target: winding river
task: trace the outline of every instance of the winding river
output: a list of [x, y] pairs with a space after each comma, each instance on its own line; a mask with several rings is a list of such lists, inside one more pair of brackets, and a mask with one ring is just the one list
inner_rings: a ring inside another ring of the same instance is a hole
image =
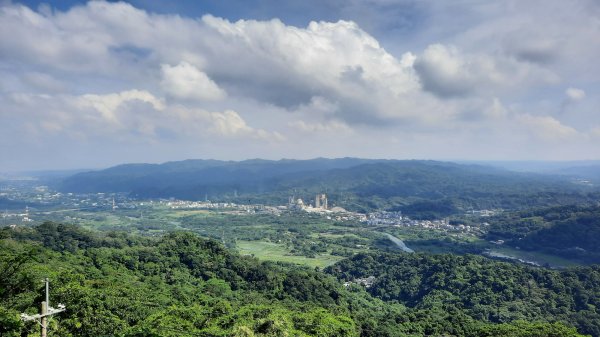
[[412, 253], [415, 251], [411, 249], [412, 248], [407, 247], [405, 243], [401, 240], [394, 236], [387, 233], [383, 233], [402, 250], [405, 252]]

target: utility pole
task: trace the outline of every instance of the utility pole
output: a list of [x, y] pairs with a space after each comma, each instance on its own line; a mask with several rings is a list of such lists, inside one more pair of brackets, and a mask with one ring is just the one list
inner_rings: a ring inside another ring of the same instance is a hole
[[24, 313], [21, 314], [21, 320], [26, 321], [36, 320], [41, 326], [41, 337], [47, 337], [47, 333], [48, 317], [66, 310], [65, 304], [58, 304], [57, 308], [53, 308], [50, 306], [49, 295], [49, 281], [47, 277], [43, 282], [45, 282], [45, 300], [41, 304], [41, 313], [38, 315], [28, 315]]

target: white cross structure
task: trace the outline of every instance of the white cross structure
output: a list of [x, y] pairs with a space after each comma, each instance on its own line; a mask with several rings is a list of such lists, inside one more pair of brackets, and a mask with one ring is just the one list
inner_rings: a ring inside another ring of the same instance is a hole
[[20, 316], [22, 321], [30, 321], [34, 320], [38, 322], [41, 327], [41, 337], [47, 337], [47, 325], [48, 317], [66, 310], [65, 305], [59, 303], [56, 308], [50, 307], [49, 296], [49, 281], [47, 278], [43, 281], [45, 282], [46, 297], [46, 301], [43, 301], [41, 305], [41, 313], [36, 315], [30, 315], [23, 313]]

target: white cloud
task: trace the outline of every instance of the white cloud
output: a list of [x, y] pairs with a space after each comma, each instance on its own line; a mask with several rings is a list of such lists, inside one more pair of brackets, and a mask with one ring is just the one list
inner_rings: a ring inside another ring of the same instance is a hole
[[331, 101], [324, 97], [320, 96], [313, 96], [309, 103], [300, 105], [294, 112], [295, 113], [303, 114], [308, 117], [317, 118], [322, 117], [326, 118], [334, 115], [339, 112], [340, 108], [339, 104]]
[[[318, 96], [340, 105], [338, 117], [350, 120], [359, 116], [377, 119], [393, 117], [388, 109], [381, 109], [377, 102], [379, 98], [390, 98], [418, 90], [418, 82], [413, 70], [410, 53], [400, 61], [385, 51], [374, 38], [363, 31], [354, 22], [340, 21], [335, 23], [321, 22], [312, 22], [305, 28], [288, 27], [278, 20], [262, 22], [252, 20], [232, 22], [210, 16], [203, 16], [203, 22], [218, 34], [218, 43], [212, 45], [212, 50], [205, 56], [207, 65], [231, 81], [229, 85], [238, 92], [274, 104], [287, 107], [309, 104], [312, 98]], [[355, 100], [360, 100], [363, 106], [357, 105]], [[395, 111], [397, 115], [403, 112]]]
[[229, 110], [224, 112], [217, 112], [209, 113], [209, 117], [213, 125], [212, 129], [218, 133], [229, 136], [241, 133], [248, 133], [251, 129], [247, 126], [245, 121], [234, 111]]
[[519, 62], [512, 58], [508, 58], [500, 55], [478, 54], [467, 54], [460, 51], [457, 47], [435, 44], [427, 47], [421, 56], [416, 59], [415, 67], [420, 77], [424, 89], [442, 97], [465, 96], [497, 91], [499, 89], [503, 90], [537, 82], [546, 83], [554, 83], [558, 81], [558, 76], [537, 66], [527, 63]]
[[108, 94], [87, 94], [78, 96], [60, 95], [11, 94], [0, 99], [8, 115], [19, 127], [30, 130], [32, 136], [41, 141], [48, 141], [50, 137], [60, 136], [73, 139], [101, 139], [108, 137], [125, 142], [160, 142], [162, 135], [167, 134], [177, 138], [192, 140], [222, 139], [253, 140], [264, 142], [281, 142], [286, 138], [280, 133], [250, 126], [236, 111], [230, 110], [212, 112], [198, 108], [189, 108], [179, 104], [168, 105], [163, 100], [146, 91], [128, 90], [123, 92]]
[[220, 87], [203, 72], [187, 62], [182, 62], [174, 67], [167, 64], [161, 65], [162, 77], [161, 85], [167, 93], [175, 97], [187, 99], [208, 100], [220, 100], [226, 97], [226, 93]]
[[[196, 108], [190, 108], [180, 105], [165, 105], [163, 101], [146, 92], [132, 90], [116, 94], [102, 95], [85, 95], [77, 98], [77, 102], [84, 102], [79, 108], [85, 108], [86, 104], [90, 105], [96, 110], [100, 112], [103, 119], [112, 124], [111, 127], [117, 125], [119, 129], [109, 128], [100, 132], [109, 133], [120, 132], [125, 136], [141, 134], [146, 136], [149, 141], [159, 140], [157, 133], [158, 129], [186, 137], [204, 139], [212, 138], [213, 140], [229, 138], [235, 138], [240, 140], [249, 139], [264, 141], [281, 141], [285, 139], [281, 134], [251, 127], [246, 122], [236, 111], [228, 110], [221, 112], [212, 112]], [[145, 106], [134, 106], [123, 110], [123, 104], [136, 101], [149, 104]]]
[[504, 118], [508, 116], [509, 112], [507, 109], [501, 102], [498, 98], [494, 98], [491, 105], [484, 110], [484, 115], [485, 115], [490, 118], [495, 119], [500, 119]]
[[122, 92], [104, 95], [88, 94], [81, 96], [78, 101], [78, 105], [83, 108], [87, 107], [91, 107], [101, 113], [101, 116], [104, 120], [114, 124], [120, 124], [120, 119], [118, 115], [118, 110], [122, 104], [132, 101], [138, 101], [150, 104], [154, 109], [159, 111], [164, 109], [164, 104], [162, 101], [146, 91], [134, 90], [131, 90]]
[[306, 122], [301, 120], [297, 120], [289, 123], [292, 128], [308, 133], [337, 133], [335, 134], [343, 133], [347, 133], [352, 132], [352, 129], [346, 124], [339, 121], [330, 121], [322, 123], [314, 123]]
[[535, 116], [528, 114], [524, 114], [516, 117], [516, 121], [527, 128], [535, 136], [545, 141], [551, 141], [555, 142], [564, 140], [578, 136], [578, 132], [574, 128], [564, 125], [558, 120], [549, 116]]
[[255, 139], [271, 141], [281, 141], [286, 138], [277, 132], [271, 132], [261, 129], [255, 129], [247, 125], [245, 120], [236, 112], [231, 110], [229, 110], [222, 112], [210, 112], [205, 115], [210, 123], [209, 130], [210, 131], [226, 137], [240, 136], [244, 137], [248, 136]]
[[[459, 15], [463, 29], [452, 36], [452, 42], [471, 52], [502, 55], [525, 65], [529, 64], [541, 70], [551, 71], [560, 78], [571, 80], [593, 80], [594, 76], [588, 71], [600, 52], [600, 41], [596, 38], [600, 33], [600, 26], [598, 19], [600, 8], [596, 1], [582, 0], [566, 1], [556, 0], [533, 0], [530, 1], [466, 2], [463, 7], [453, 6], [455, 10], [469, 10], [465, 15]], [[443, 16], [450, 5], [441, 3], [433, 7], [441, 7], [437, 14]], [[441, 21], [434, 17], [431, 21], [443, 27], [449, 18], [445, 16]]]
[[265, 21], [243, 20], [233, 22], [207, 15], [198, 20], [169, 16], [149, 14], [128, 4], [94, 1], [67, 11], [41, 14], [20, 5], [3, 6], [0, 15], [0, 50], [8, 60], [43, 66], [58, 72], [69, 72], [82, 75], [112, 76], [121, 82], [126, 81], [145, 84], [143, 89], [152, 89], [156, 82], [147, 69], [160, 68], [162, 74], [160, 84], [167, 93], [176, 98], [215, 100], [224, 98], [226, 92], [232, 96], [247, 97], [270, 104], [290, 108], [309, 103], [312, 97], [321, 96], [340, 104], [338, 119], [367, 121], [402, 117], [407, 111], [384, 109], [378, 102], [419, 90], [418, 80], [411, 66], [415, 56], [407, 52], [400, 60], [391, 55], [372, 37], [351, 21], [325, 22], [312, 22], [305, 28], [288, 26], [278, 20]]
[[565, 93], [570, 100], [573, 101], [579, 101], [585, 98], [586, 94], [584, 90], [576, 88], [568, 88], [565, 92]]
[[[17, 5], [9, 7], [10, 26], [15, 26], [29, 43], [16, 49], [28, 54], [39, 39], [31, 27], [44, 26], [45, 40], [51, 40], [59, 51], [55, 53], [45, 49], [35, 51], [40, 57], [29, 62], [46, 62], [48, 66], [70, 71], [100, 72], [118, 73], [120, 78], [134, 82], [144, 81], [146, 88], [151, 89], [158, 85], [173, 98], [203, 101], [223, 101], [227, 93], [228, 98], [243, 97], [295, 111], [300, 107], [314, 107], [313, 113], [322, 113], [323, 107], [316, 106], [315, 99], [330, 103], [330, 117], [351, 124], [411, 124], [445, 122], [448, 116], [457, 114], [458, 105], [450, 108], [421, 94], [420, 81], [426, 89], [444, 97], [494, 91], [500, 88], [548, 75], [533, 66], [526, 67], [521, 63], [488, 55], [464, 53], [455, 47], [439, 44], [429, 46], [420, 57], [406, 51], [399, 59], [387, 52], [378, 41], [352, 21], [312, 22], [305, 28], [288, 26], [278, 20], [265, 21], [243, 20], [233, 22], [207, 15], [200, 20], [150, 14], [123, 3], [91, 2], [67, 12], [43, 15]], [[148, 76], [140, 78], [152, 67], [160, 69], [160, 81]], [[71, 66], [66, 54], [86, 59]], [[13, 50], [7, 53], [15, 58], [23, 56]], [[225, 104], [219, 107], [223, 110], [228, 108]], [[30, 21], [40, 22], [31, 26]]]
[[473, 64], [465, 61], [458, 54], [458, 50], [452, 47], [448, 48], [440, 44], [437, 44], [428, 46], [425, 50], [422, 57], [416, 60], [416, 68], [419, 74], [425, 90], [444, 96], [464, 95], [471, 92], [475, 83]]
[[[34, 10], [11, 2], [0, 5], [0, 141], [3, 151], [36, 138], [57, 149], [78, 144], [58, 139], [86, 139], [91, 148], [102, 148], [102, 138], [108, 136], [120, 145], [154, 141], [179, 142], [178, 147], [200, 148], [213, 154], [230, 153], [243, 156], [350, 155], [356, 154], [400, 156], [411, 154], [422, 156], [450, 155], [454, 151], [475, 156], [488, 153], [508, 138], [515, 150], [507, 151], [511, 156], [531, 149], [523, 143], [547, 145], [548, 140], [560, 140], [565, 152], [598, 151], [579, 131], [598, 123], [596, 108], [598, 79], [594, 77], [600, 46], [597, 9], [587, 0], [533, 2], [460, 2], [451, 5], [437, 1], [423, 1], [416, 12], [407, 12], [408, 26], [388, 34], [357, 23], [364, 19], [354, 15], [356, 21], [312, 22], [303, 27], [290, 26], [278, 19], [267, 21], [247, 20], [231, 21], [209, 15], [198, 18], [150, 13], [123, 2], [92, 1], [66, 10]], [[380, 144], [392, 138], [399, 139], [404, 152]], [[553, 117], [561, 105], [574, 111]], [[578, 85], [566, 90], [562, 81]], [[307, 144], [300, 147], [284, 148], [286, 144]], [[391, 1], [373, 12], [398, 3]], [[366, 7], [353, 2], [353, 8]], [[398, 22], [385, 17], [384, 22]]]

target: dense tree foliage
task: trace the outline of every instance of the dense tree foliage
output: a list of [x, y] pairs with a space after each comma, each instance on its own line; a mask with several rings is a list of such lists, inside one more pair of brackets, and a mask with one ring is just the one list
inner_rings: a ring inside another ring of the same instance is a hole
[[423, 310], [459, 311], [477, 320], [500, 323], [522, 320], [530, 321], [539, 319], [550, 322], [558, 321], [576, 325], [581, 331], [600, 337], [600, 266], [583, 267], [560, 271], [519, 265], [491, 260], [480, 256], [468, 255], [462, 256], [446, 254], [440, 255], [372, 253], [374, 254], [358, 254], [329, 268], [329, 272], [345, 280], [371, 276], [376, 276], [376, 281], [367, 291], [373, 295], [386, 301], [398, 301], [412, 308]]
[[506, 240], [507, 244], [527, 250], [541, 251], [570, 258], [575, 258], [592, 263], [600, 263], [600, 207], [568, 206], [547, 208], [505, 214], [490, 219], [491, 226], [488, 233], [488, 239], [501, 239]]
[[[579, 336], [575, 330], [559, 323], [552, 324], [519, 321], [493, 324], [472, 317], [469, 311], [450, 306], [426, 305], [410, 308], [398, 303], [387, 303], [372, 297], [360, 287], [345, 288], [334, 277], [315, 270], [277, 263], [263, 263], [253, 258], [232, 253], [217, 242], [200, 238], [192, 233], [172, 233], [156, 239], [141, 238], [119, 233], [95, 234], [70, 225], [47, 223], [36, 228], [0, 229], [0, 322], [0, 336], [35, 335], [37, 324], [19, 322], [18, 312], [36, 313], [43, 296], [41, 278], [51, 278], [51, 303], [65, 303], [68, 310], [51, 319], [49, 329], [51, 335], [60, 336], [426, 336]], [[588, 298], [577, 299], [591, 306], [597, 298], [588, 293]], [[443, 299], [424, 296], [423, 301], [432, 304]], [[595, 319], [590, 308], [587, 319]]]

